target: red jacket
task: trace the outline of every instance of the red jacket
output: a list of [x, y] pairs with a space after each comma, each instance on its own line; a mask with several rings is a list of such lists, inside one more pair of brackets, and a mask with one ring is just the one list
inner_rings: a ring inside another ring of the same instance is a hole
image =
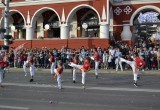
[[5, 68], [3, 67], [8, 67], [9, 65], [9, 63], [8, 62], [0, 61], [0, 67]]
[[50, 63], [51, 63], [55, 61], [54, 56], [50, 56]]
[[89, 71], [91, 67], [91, 66], [88, 60], [84, 60], [84, 65], [83, 63], [82, 69], [85, 71]]
[[135, 61], [137, 66], [140, 67], [146, 66], [145, 65], [145, 61], [139, 57], [136, 57]]
[[29, 62], [32, 66], [34, 63], [34, 61], [32, 57], [29, 61]]
[[63, 70], [63, 68], [57, 68], [57, 72], [60, 74], [62, 74]]
[[96, 53], [95, 51], [94, 55], [94, 59], [97, 61], [99, 61], [100, 57], [97, 51]]

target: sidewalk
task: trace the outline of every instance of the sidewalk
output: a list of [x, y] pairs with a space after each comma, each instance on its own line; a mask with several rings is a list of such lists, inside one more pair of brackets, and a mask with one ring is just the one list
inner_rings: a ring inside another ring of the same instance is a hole
[[[132, 70], [117, 71], [114, 69], [106, 69], [108, 70], [104, 69], [99, 69], [99, 73], [102, 74], [132, 74]], [[141, 74], [143, 74], [150, 75], [148, 74], [160, 75], [160, 70], [147, 70], [143, 71], [140, 71]], [[9, 73], [18, 71], [19, 72], [23, 72], [23, 68], [9, 68]], [[49, 73], [50, 73], [50, 69], [37, 68], [36, 67], [35, 72], [38, 71]], [[71, 73], [72, 71], [72, 69], [64, 69], [64, 73]], [[92, 70], [87, 73], [94, 73], [94, 69], [92, 69]], [[76, 71], [79, 72], [80, 72], [80, 70]], [[29, 67], [28, 70], [29, 72]]]

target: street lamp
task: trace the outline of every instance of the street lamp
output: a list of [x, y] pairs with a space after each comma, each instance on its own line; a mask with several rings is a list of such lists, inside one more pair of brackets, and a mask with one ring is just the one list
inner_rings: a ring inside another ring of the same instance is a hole
[[83, 23], [82, 26], [83, 29], [85, 29], [85, 36], [86, 38], [86, 33], [88, 26], [88, 24], [87, 23]]

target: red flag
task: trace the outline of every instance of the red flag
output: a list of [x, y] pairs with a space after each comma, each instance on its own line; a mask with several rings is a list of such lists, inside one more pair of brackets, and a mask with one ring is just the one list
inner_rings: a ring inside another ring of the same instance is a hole
[[17, 51], [24, 48], [24, 45], [27, 43], [24, 43], [20, 45], [14, 49], [14, 53], [15, 55]]

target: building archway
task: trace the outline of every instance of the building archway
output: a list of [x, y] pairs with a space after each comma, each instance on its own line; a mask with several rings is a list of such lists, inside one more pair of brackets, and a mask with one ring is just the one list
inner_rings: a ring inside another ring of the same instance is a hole
[[[32, 18], [31, 22], [32, 28], [33, 26], [34, 34], [35, 38], [60, 38], [60, 18], [58, 14], [54, 9], [46, 7], [42, 8], [36, 11]], [[45, 25], [49, 25], [49, 29], [45, 29]]]
[[143, 8], [145, 7], [143, 7], [139, 9], [138, 10], [136, 14], [133, 14], [134, 16], [135, 17], [130, 19], [132, 20], [133, 18], [133, 22], [129, 21], [132, 23], [133, 27], [133, 38], [134, 44], [140, 46], [141, 46], [143, 42], [144, 43], [150, 44], [152, 41], [153, 43], [153, 41], [152, 37], [159, 32], [158, 31], [158, 30], [160, 22], [160, 10], [153, 6]]
[[[13, 36], [14, 39], [25, 39], [26, 35], [26, 29], [25, 31], [26, 21], [24, 16], [20, 11], [16, 10], [10, 10], [10, 16], [9, 25], [10, 31], [9, 29], [9, 34]], [[4, 28], [4, 16], [1, 20], [1, 27]], [[15, 28], [13, 31], [11, 28], [13, 25]]]
[[[69, 32], [70, 38], [89, 37], [99, 37], [99, 29], [100, 17], [98, 11], [89, 5], [87, 5], [83, 4], [85, 5], [80, 5], [71, 10], [71, 12], [70, 12], [66, 21], [70, 28], [70, 34]], [[87, 28], [85, 30], [82, 25], [83, 24], [85, 23], [87, 24]]]
[[133, 25], [134, 18], [138, 15], [137, 14], [141, 12], [142, 10], [147, 9], [155, 10], [156, 12], [160, 13], [160, 8], [155, 6], [149, 5], [141, 7], [134, 12], [131, 17], [130, 21], [130, 25]]

